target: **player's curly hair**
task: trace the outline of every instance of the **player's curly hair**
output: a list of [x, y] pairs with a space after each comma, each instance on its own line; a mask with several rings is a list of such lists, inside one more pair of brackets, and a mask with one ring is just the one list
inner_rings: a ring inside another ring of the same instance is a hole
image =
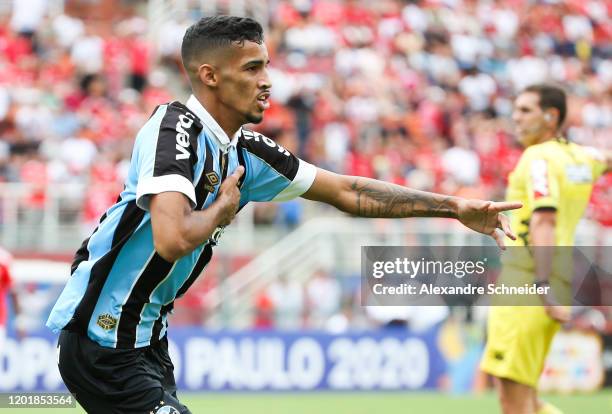
[[256, 21], [250, 18], [242, 17], [220, 15], [214, 16], [204, 17], [189, 27], [186, 31], [182, 41], [181, 54], [183, 64], [187, 69], [193, 60], [202, 53], [224, 47], [228, 47], [233, 43], [243, 45], [245, 41], [249, 41], [261, 44], [263, 43], [263, 30], [261, 25]]

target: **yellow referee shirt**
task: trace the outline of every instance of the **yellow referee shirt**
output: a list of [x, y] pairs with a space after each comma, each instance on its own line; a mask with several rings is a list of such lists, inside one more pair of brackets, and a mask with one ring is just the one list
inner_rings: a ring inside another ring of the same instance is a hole
[[525, 150], [518, 164], [509, 177], [507, 200], [523, 202], [524, 207], [510, 212], [511, 224], [518, 237], [516, 241], [511, 241], [508, 245], [523, 246], [530, 245], [529, 232], [529, 223], [531, 216], [536, 209], [549, 207], [557, 210], [555, 239], [557, 246], [572, 246], [577, 225], [588, 204], [594, 183], [605, 171], [606, 165], [597, 150], [570, 142], [560, 138], [529, 147]]

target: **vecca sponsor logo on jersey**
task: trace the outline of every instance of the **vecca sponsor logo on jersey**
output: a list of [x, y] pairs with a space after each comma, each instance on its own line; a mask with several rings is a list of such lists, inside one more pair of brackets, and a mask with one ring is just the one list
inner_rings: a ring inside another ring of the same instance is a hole
[[176, 124], [176, 148], [178, 152], [176, 155], [176, 160], [188, 159], [190, 155], [187, 149], [190, 144], [190, 136], [186, 129], [190, 128], [195, 120], [190, 112], [186, 112], [188, 113], [179, 115], [179, 120]]

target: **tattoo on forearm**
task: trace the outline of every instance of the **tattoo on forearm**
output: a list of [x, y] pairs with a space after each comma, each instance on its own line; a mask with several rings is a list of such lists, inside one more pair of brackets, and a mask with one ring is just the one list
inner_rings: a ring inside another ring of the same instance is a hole
[[351, 186], [356, 195], [356, 215], [363, 217], [397, 218], [412, 217], [443, 217], [454, 218], [458, 215], [451, 197], [420, 191], [378, 181], [362, 179], [356, 179]]

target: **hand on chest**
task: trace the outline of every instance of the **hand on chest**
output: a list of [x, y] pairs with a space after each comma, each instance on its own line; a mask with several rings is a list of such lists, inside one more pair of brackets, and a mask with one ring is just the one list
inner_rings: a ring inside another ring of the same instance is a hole
[[229, 147], [226, 152], [207, 144], [205, 153], [202, 162], [196, 166], [195, 182], [196, 196], [198, 200], [197, 207], [199, 209], [205, 208], [216, 199], [220, 187], [225, 178], [239, 165], [236, 147]]

